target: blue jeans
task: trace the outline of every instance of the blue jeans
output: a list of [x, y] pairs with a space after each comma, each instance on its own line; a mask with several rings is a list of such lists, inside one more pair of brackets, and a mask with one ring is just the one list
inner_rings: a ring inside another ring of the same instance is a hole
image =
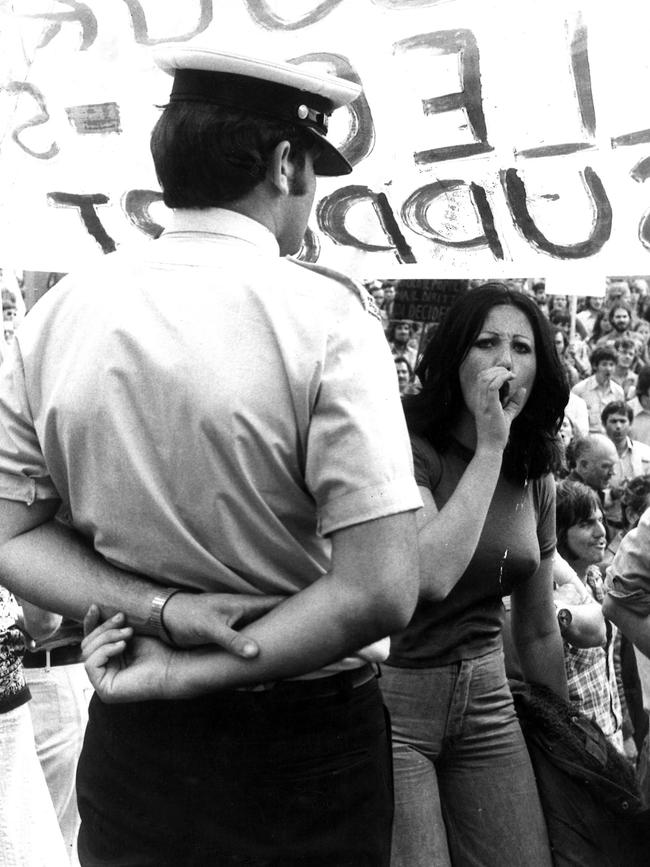
[[351, 688], [342, 685], [335, 694], [314, 695], [321, 687], [318, 681], [286, 682], [266, 692], [225, 692], [190, 700], [107, 705], [94, 696], [77, 778], [81, 824], [79, 854], [82, 867], [336, 867], [389, 867], [392, 817], [392, 776], [389, 734], [377, 680]]
[[392, 719], [395, 786], [395, 813], [391, 867], [472, 867], [550, 867], [551, 861], [546, 827], [526, 746], [516, 716], [504, 669], [503, 654], [499, 649], [477, 658], [428, 669], [406, 669], [384, 666], [380, 685]]

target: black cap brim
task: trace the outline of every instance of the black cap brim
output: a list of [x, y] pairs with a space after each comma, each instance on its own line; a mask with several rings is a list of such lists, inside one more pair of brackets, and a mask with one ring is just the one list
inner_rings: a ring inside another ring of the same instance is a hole
[[331, 177], [347, 175], [352, 172], [352, 166], [336, 147], [323, 135], [316, 130], [311, 128], [306, 131], [317, 140], [317, 145], [319, 152], [314, 163], [314, 171], [317, 176]]
[[314, 161], [314, 172], [320, 176], [339, 176], [351, 174], [352, 167], [346, 158], [326, 138], [328, 117], [335, 110], [353, 102], [361, 92], [360, 84], [330, 75], [319, 74], [295, 64], [260, 58], [252, 58], [200, 44], [182, 46], [173, 45], [158, 45], [154, 50], [156, 64], [175, 77], [170, 101], [200, 101], [236, 108], [291, 123], [308, 132], [317, 140], [317, 155]]

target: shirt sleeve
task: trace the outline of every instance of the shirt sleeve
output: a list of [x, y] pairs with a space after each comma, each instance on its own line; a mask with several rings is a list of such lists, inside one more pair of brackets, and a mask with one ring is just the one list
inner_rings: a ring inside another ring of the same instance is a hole
[[650, 509], [644, 512], [637, 526], [625, 535], [606, 573], [606, 589], [608, 593], [627, 608], [641, 616], [650, 615]]
[[414, 474], [417, 485], [427, 488], [433, 493], [438, 485], [442, 471], [440, 459], [434, 448], [426, 441], [420, 437], [413, 436], [411, 440], [414, 468]]
[[59, 499], [48, 471], [35, 428], [26, 387], [23, 362], [18, 339], [15, 338], [0, 369], [0, 497], [23, 502], [30, 505], [37, 499]]
[[556, 547], [556, 524], [555, 501], [556, 497], [555, 486], [552, 476], [549, 474], [534, 482], [537, 505], [538, 520], [537, 525], [537, 534], [540, 551], [540, 558], [545, 559], [553, 555]]
[[317, 502], [319, 532], [325, 535], [341, 528], [385, 516], [419, 508], [422, 504], [413, 475], [412, 456], [398, 388], [394, 363], [380, 322], [349, 292], [349, 303], [345, 304], [330, 329], [321, 377], [309, 429], [305, 475], [307, 486]]

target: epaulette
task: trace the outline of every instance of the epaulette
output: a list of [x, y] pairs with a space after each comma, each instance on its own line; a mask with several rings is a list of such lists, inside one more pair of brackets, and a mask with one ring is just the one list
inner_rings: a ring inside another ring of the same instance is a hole
[[348, 276], [335, 270], [322, 265], [307, 262], [295, 259], [290, 259], [293, 263], [337, 282], [344, 286], [354, 293], [361, 303], [365, 311], [372, 315], [381, 322], [381, 313], [372, 295], [366, 290], [364, 286]]

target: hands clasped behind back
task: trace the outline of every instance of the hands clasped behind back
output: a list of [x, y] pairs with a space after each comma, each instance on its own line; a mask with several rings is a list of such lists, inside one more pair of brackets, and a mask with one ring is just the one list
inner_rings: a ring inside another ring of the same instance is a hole
[[175, 647], [187, 648], [208, 644], [215, 644], [238, 656], [253, 657], [259, 652], [257, 645], [236, 630], [253, 622], [268, 613], [284, 600], [283, 596], [265, 596], [249, 594], [186, 593], [181, 591], [170, 598], [164, 607], [163, 616], [164, 625]]
[[153, 699], [179, 699], [191, 697], [194, 691], [183, 675], [188, 657], [193, 654], [202, 654], [218, 648], [240, 657], [251, 659], [259, 654], [259, 645], [236, 630], [263, 616], [284, 600], [282, 596], [259, 596], [251, 594], [186, 593], [182, 591], [173, 595], [165, 605], [163, 614], [165, 629], [175, 646], [170, 646], [158, 638], [135, 634], [133, 627], [128, 625], [123, 613], [118, 613], [102, 622], [98, 606], [92, 605], [84, 619], [83, 659], [90, 680], [101, 699], [109, 703]]

